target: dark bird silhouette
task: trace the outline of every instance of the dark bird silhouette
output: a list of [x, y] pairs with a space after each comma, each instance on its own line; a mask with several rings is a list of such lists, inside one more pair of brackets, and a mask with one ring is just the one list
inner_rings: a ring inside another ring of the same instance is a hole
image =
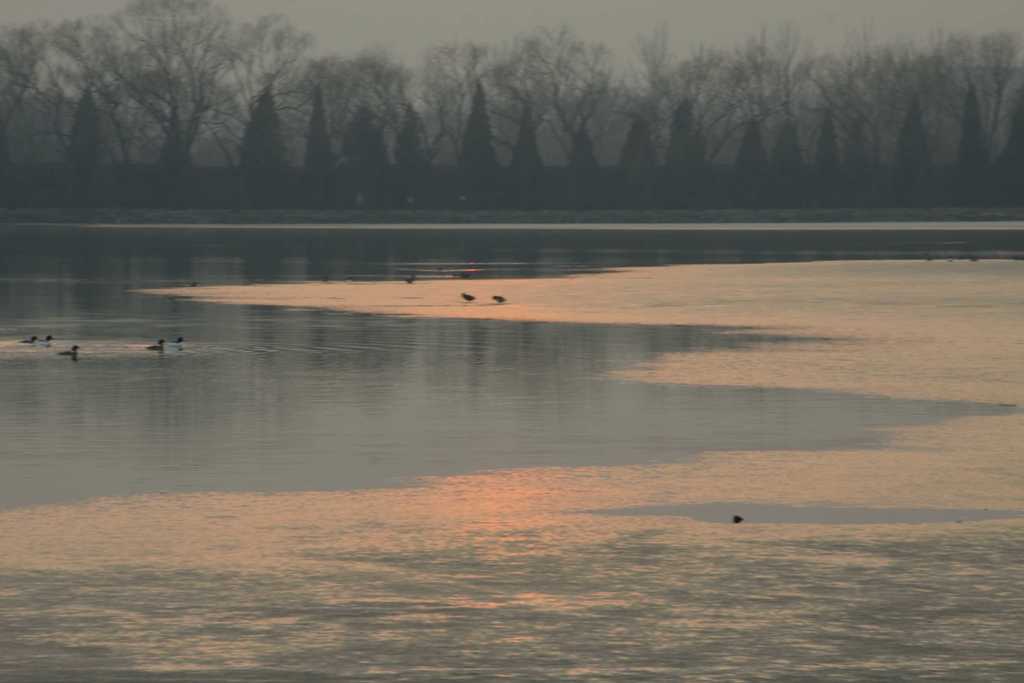
[[411, 273], [405, 278], [405, 282], [408, 284], [414, 284], [416, 281], [417, 277], [415, 273]]
[[34, 345], [38, 341], [38, 337], [34, 335], [28, 339], [23, 340], [18, 343], [22, 344], [30, 344]]
[[470, 294], [466, 293], [462, 293], [462, 297], [465, 302], [472, 302], [476, 300], [476, 297]]
[[73, 345], [70, 350], [64, 351], [59, 353], [58, 356], [70, 357], [72, 360], [77, 361], [80, 348], [78, 345]]
[[179, 336], [173, 343], [175, 350], [180, 351], [184, 351], [184, 345], [185, 339]]
[[163, 352], [165, 349], [166, 340], [160, 339], [156, 345], [147, 346], [147, 350]]
[[744, 520], [743, 516], [738, 515], [734, 515], [732, 519], [734, 524], [738, 524], [742, 523]]
[[496, 295], [491, 298], [498, 304], [503, 304], [507, 302], [507, 300], [504, 296]]

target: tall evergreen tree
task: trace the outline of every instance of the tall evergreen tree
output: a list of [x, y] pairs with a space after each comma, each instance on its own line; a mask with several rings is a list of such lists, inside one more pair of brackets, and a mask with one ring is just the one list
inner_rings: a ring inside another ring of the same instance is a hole
[[844, 191], [840, 195], [849, 206], [858, 207], [868, 206], [876, 200], [875, 193], [872, 157], [865, 124], [863, 118], [855, 117], [848, 128], [844, 149], [842, 171]]
[[685, 100], [674, 110], [662, 181], [661, 195], [663, 204], [675, 208], [692, 208], [700, 204], [708, 186], [709, 172], [706, 161], [706, 142], [694, 118], [692, 101]]
[[477, 82], [462, 143], [460, 166], [467, 195], [473, 205], [482, 206], [490, 205], [494, 202], [499, 182], [500, 169], [495, 152], [492, 128], [488, 111], [486, 94], [482, 84]]
[[816, 181], [816, 198], [819, 205], [827, 207], [834, 207], [839, 204], [841, 184], [840, 177], [840, 163], [837, 134], [834, 117], [831, 109], [826, 109], [818, 135], [815, 153], [814, 170]]
[[799, 140], [799, 134], [796, 121], [788, 117], [780, 129], [770, 160], [771, 180], [769, 184], [773, 191], [768, 199], [770, 204], [782, 208], [798, 208], [806, 205], [808, 190], [805, 183], [804, 162]]
[[988, 171], [989, 157], [985, 142], [979, 102], [976, 89], [971, 85], [966, 96], [961, 126], [961, 133], [954, 184], [954, 195], [959, 205], [974, 206], [984, 202], [988, 184]]
[[383, 191], [383, 181], [390, 165], [387, 148], [382, 129], [375, 115], [367, 105], [361, 105], [356, 111], [346, 129], [343, 142], [343, 153], [352, 188], [356, 191], [355, 204], [362, 206], [381, 206], [386, 203], [387, 193]]
[[537, 141], [536, 128], [531, 106], [527, 104], [522, 108], [517, 138], [510, 167], [511, 188], [516, 204], [521, 208], [536, 208], [539, 203], [539, 189], [542, 185], [542, 176], [544, 167]]
[[243, 136], [240, 158], [243, 205], [263, 208], [281, 205], [282, 193], [281, 189], [285, 177], [286, 163], [286, 154], [280, 119], [273, 93], [268, 88], [262, 92], [253, 108]]
[[415, 206], [419, 198], [426, 194], [425, 184], [428, 178], [430, 163], [424, 144], [424, 127], [420, 115], [411, 104], [406, 104], [401, 127], [396, 139], [395, 156], [397, 179], [397, 193], [400, 204], [407, 206]]
[[94, 198], [97, 172], [100, 159], [100, 131], [99, 116], [92, 93], [87, 90], [81, 97], [77, 106], [73, 122], [67, 151], [68, 163], [72, 173], [71, 184], [71, 201], [74, 206], [83, 207], [92, 205]]
[[586, 125], [580, 125], [574, 136], [569, 161], [569, 202], [572, 207], [578, 209], [591, 209], [602, 205], [600, 188], [600, 166], [595, 154], [592, 140]]
[[932, 199], [929, 195], [929, 186], [931, 171], [931, 162], [926, 129], [919, 99], [915, 97], [911, 102], [901, 129], [899, 138], [893, 187], [894, 201], [903, 206], [922, 206], [930, 204]]
[[632, 122], [622, 149], [619, 166], [619, 172], [622, 185], [622, 199], [625, 206], [630, 208], [649, 207], [653, 202], [653, 193], [657, 161], [657, 157], [653, 142], [650, 124], [643, 117], [635, 117]]
[[4, 122], [0, 119], [0, 207], [13, 208], [15, 198], [17, 194], [13, 185], [13, 176], [6, 129]]
[[754, 207], [759, 205], [763, 198], [768, 166], [768, 161], [762, 137], [760, 121], [753, 119], [748, 122], [736, 157], [733, 174], [733, 198], [735, 203], [743, 207]]
[[164, 139], [160, 154], [160, 186], [164, 205], [171, 208], [184, 208], [189, 204], [191, 191], [190, 184], [191, 156], [184, 137], [181, 120], [177, 110], [172, 110], [168, 122], [168, 126], [164, 133]]
[[332, 151], [321, 85], [316, 85], [313, 95], [313, 106], [306, 141], [304, 168], [305, 183], [312, 206], [319, 208], [325, 208], [331, 205], [334, 164], [334, 156]]
[[1012, 116], [1009, 140], [999, 157], [996, 165], [1000, 202], [1005, 205], [1016, 206], [1024, 206], [1024, 97], [1022, 97], [1015, 108]]

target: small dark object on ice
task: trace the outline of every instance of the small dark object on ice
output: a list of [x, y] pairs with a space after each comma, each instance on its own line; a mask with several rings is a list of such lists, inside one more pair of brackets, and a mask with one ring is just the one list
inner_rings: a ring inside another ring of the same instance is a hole
[[734, 524], [738, 524], [742, 523], [744, 520], [743, 516], [738, 515], [734, 515], [732, 519]]
[[498, 304], [503, 304], [507, 302], [507, 300], [504, 296], [496, 295], [491, 298]]
[[467, 302], [472, 302], [476, 300], [476, 297], [470, 294], [466, 293], [462, 293], [461, 295], [464, 301]]
[[404, 281], [408, 284], [414, 284], [416, 281], [417, 277], [415, 273], [411, 273]]

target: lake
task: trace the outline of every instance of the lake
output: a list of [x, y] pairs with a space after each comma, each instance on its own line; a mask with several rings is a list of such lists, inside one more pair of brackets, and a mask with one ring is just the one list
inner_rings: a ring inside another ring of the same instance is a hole
[[[572, 680], [1020, 680], [1024, 673], [1018, 630], [1024, 618], [1024, 454], [1017, 446], [1024, 437], [1024, 231], [985, 226], [778, 226], [772, 229], [341, 228], [0, 226], [0, 679], [5, 681]], [[149, 351], [149, 345], [181, 336], [185, 350]], [[31, 335], [56, 337], [51, 349], [17, 343]], [[77, 361], [56, 354], [74, 344], [83, 347]]]

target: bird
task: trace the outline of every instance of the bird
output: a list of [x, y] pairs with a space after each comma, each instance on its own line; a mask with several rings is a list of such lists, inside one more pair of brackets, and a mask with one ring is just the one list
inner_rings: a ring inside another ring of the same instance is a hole
[[46, 348], [50, 347], [52, 342], [54, 339], [52, 335], [47, 335], [46, 339], [37, 340], [36, 345]]
[[147, 350], [154, 351], [163, 352], [165, 349], [166, 340], [160, 339], [157, 344], [146, 347]]
[[470, 294], [466, 293], [462, 293], [461, 295], [464, 301], [467, 302], [472, 302], [476, 300], [476, 297]]
[[504, 296], [496, 295], [491, 298], [498, 304], [503, 304], [507, 302], [507, 300]]
[[734, 524], [738, 524], [743, 523], [744, 519], [742, 516], [738, 515], [734, 515], [732, 519], [732, 520]]
[[73, 345], [70, 350], [64, 351], [57, 354], [60, 356], [69, 357], [76, 361], [78, 360], [78, 355], [80, 348], [78, 345]]
[[22, 344], [26, 344], [35, 345], [39, 340], [38, 336], [33, 335], [30, 339], [23, 340], [18, 343]]
[[414, 284], [416, 281], [417, 277], [415, 273], [411, 273], [405, 278], [405, 282], [408, 284]]
[[173, 343], [174, 350], [180, 351], [184, 351], [184, 345], [185, 339], [179, 336]]

